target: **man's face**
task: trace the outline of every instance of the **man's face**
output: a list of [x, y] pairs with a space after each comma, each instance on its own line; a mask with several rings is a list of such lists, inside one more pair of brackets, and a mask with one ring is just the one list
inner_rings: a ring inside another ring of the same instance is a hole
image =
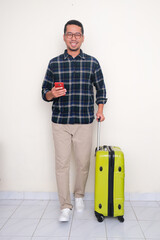
[[[63, 36], [64, 40], [66, 44], [68, 50], [69, 49], [71, 51], [78, 51], [80, 48], [84, 40], [84, 36], [83, 36], [81, 31], [81, 27], [80, 27], [76, 25], [67, 25], [66, 32]], [[74, 34], [76, 35], [73, 35]]]

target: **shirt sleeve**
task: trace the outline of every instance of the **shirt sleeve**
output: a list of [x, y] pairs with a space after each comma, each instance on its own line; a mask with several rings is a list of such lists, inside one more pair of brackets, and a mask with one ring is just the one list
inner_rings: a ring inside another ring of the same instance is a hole
[[107, 102], [106, 93], [106, 89], [105, 85], [102, 71], [100, 66], [97, 60], [96, 61], [96, 62], [94, 66], [94, 72], [93, 83], [96, 89], [96, 103], [97, 105], [101, 104], [105, 104]]
[[53, 99], [51, 100], [47, 100], [46, 97], [46, 93], [51, 90], [54, 85], [54, 78], [53, 73], [51, 69], [51, 65], [50, 62], [49, 62], [47, 70], [45, 76], [42, 86], [42, 96], [43, 100], [48, 102], [53, 101]]

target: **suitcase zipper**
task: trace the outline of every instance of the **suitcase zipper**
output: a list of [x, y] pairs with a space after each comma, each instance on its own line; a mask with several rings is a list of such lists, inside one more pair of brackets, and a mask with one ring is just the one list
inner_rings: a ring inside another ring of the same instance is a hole
[[113, 216], [113, 210], [114, 212], [113, 205], [113, 194], [114, 178], [114, 162], [115, 156], [114, 152], [110, 146], [108, 147], [109, 153], [109, 172], [108, 187], [108, 216]]

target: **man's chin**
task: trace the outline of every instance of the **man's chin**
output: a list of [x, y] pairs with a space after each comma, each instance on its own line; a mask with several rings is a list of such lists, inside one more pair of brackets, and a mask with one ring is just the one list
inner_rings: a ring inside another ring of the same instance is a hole
[[79, 48], [69, 48], [70, 51], [74, 51], [74, 52], [79, 50]]

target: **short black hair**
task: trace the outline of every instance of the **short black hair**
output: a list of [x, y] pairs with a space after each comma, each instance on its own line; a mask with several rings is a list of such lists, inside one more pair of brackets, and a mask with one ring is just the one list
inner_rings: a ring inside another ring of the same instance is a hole
[[76, 20], [71, 20], [67, 22], [64, 27], [64, 35], [66, 32], [67, 25], [76, 25], [80, 27], [81, 27], [82, 36], [84, 33], [84, 29], [82, 23]]

